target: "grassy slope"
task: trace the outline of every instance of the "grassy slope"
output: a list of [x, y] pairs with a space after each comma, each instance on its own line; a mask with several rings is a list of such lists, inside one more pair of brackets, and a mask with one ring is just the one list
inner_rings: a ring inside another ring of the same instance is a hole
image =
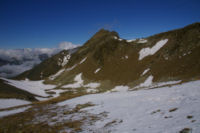
[[[72, 71], [64, 73], [53, 82], [56, 83], [60, 81], [65, 85], [75, 75], [82, 72], [83, 76], [86, 80], [95, 81], [108, 81], [115, 85], [124, 85], [128, 84], [133, 86], [140, 82], [143, 82], [149, 75], [153, 75], [155, 82], [159, 81], [178, 80], [178, 79], [187, 80], [198, 78], [200, 74], [200, 59], [199, 61], [200, 53], [200, 23], [196, 23], [180, 29], [162, 33], [146, 38], [149, 42], [142, 44], [137, 43], [137, 41], [129, 43], [124, 40], [120, 41], [113, 38], [114, 36], [118, 36], [116, 32], [111, 32], [102, 30], [97, 33], [88, 41], [75, 53], [73, 54], [71, 59], [67, 66], [67, 68], [79, 63], [83, 58], [87, 57], [87, 60], [83, 63], [76, 66]], [[168, 39], [166, 45], [153, 55], [145, 57], [144, 59], [140, 61], [138, 60], [139, 52], [142, 48], [155, 46], [154, 45], [159, 41], [163, 39]], [[142, 72], [148, 68], [152, 69], [145, 75], [141, 76]], [[93, 73], [98, 68], [102, 69], [96, 74]], [[184, 56], [183, 55], [188, 52], [192, 52]], [[129, 59], [123, 59], [127, 55]], [[65, 77], [72, 77], [69, 79]], [[167, 61], [165, 58], [168, 57]]]

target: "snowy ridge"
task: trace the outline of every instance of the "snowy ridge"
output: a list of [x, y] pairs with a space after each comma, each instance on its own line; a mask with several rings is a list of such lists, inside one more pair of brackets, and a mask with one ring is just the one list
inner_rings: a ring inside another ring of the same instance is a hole
[[162, 40], [158, 42], [151, 48], [144, 48], [140, 50], [139, 55], [139, 60], [141, 60], [147, 56], [155, 54], [155, 53], [167, 43], [168, 39], [163, 39], [165, 40]]

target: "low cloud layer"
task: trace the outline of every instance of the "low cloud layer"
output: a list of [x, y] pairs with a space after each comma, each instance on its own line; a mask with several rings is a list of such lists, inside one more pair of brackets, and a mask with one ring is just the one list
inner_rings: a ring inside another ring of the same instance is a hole
[[58, 45], [59, 47], [57, 48], [62, 49], [66, 49], [64, 50], [75, 48], [79, 45], [75, 45], [70, 42], [62, 42]]
[[1, 77], [5, 77], [7, 78], [15, 76], [25, 71], [30, 69], [34, 66], [40, 63], [41, 63], [41, 61], [47, 58], [48, 58], [64, 49], [66, 50], [69, 49], [75, 48], [80, 45], [75, 45], [70, 42], [63, 42], [58, 45], [58, 48], [38, 48], [32, 49], [28, 48], [22, 49], [10, 49], [8, 50], [0, 49], [0, 75]]
[[16, 65], [12, 64], [14, 65], [7, 64], [0, 67], [0, 76], [3, 77], [13, 77], [25, 71], [30, 69], [35, 65], [39, 64], [41, 61], [39, 60], [35, 61], [35, 60], [31, 61], [26, 61], [19, 65]]

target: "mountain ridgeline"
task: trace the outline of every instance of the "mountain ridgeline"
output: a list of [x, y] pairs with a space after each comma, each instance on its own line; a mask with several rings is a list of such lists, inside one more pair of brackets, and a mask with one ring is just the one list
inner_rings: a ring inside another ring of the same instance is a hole
[[113, 31], [112, 32], [102, 29], [99, 31], [89, 40], [82, 46], [72, 50], [65, 50], [44, 61], [32, 69], [21, 74], [14, 79], [23, 79], [27, 78], [31, 80], [39, 80], [43, 79], [47, 83], [56, 84], [61, 86], [71, 82], [77, 74], [82, 73], [83, 82], [99, 82], [104, 88], [116, 85], [127, 85], [133, 87], [145, 81], [151, 75], [153, 82], [162, 82], [174, 80], [180, 80], [184, 81], [193, 80], [200, 78], [200, 23], [195, 23], [183, 28], [170, 31], [154, 35], [146, 38], [130, 40], [121, 39], [117, 33]]

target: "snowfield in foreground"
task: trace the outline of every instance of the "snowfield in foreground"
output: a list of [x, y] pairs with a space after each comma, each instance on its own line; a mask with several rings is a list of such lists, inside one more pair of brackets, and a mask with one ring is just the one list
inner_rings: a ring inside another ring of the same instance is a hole
[[90, 102], [96, 105], [89, 107], [81, 109], [91, 114], [97, 115], [103, 113], [108, 113], [102, 119], [97, 121], [91, 126], [88, 121], [84, 121], [83, 132], [93, 132], [104, 133], [108, 132], [123, 133], [129, 133], [133, 132], [142, 133], [175, 133], [180, 131], [185, 128], [190, 128], [192, 131], [192, 133], [199, 133], [200, 129], [200, 81], [194, 81], [170, 87], [166, 87], [153, 89], [149, 89], [134, 91], [123, 91], [127, 89], [124, 85], [121, 90], [119, 85], [115, 90], [119, 90], [118, 92], [114, 92], [97, 94], [87, 95], [58, 103], [57, 105], [61, 107], [65, 107], [65, 106], [73, 108], [79, 104], [84, 104]]

